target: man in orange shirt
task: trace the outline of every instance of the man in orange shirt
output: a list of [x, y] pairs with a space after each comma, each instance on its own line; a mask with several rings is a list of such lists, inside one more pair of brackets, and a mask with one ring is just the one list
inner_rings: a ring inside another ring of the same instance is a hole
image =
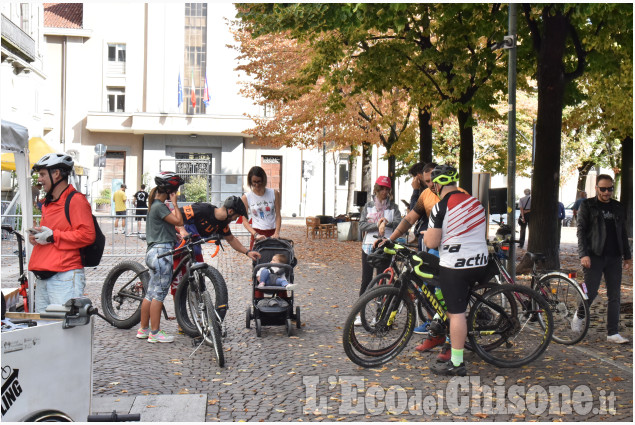
[[65, 205], [68, 195], [76, 190], [68, 181], [68, 177], [72, 170], [74, 164], [70, 155], [54, 153], [43, 156], [33, 167], [33, 171], [38, 172], [38, 182], [43, 185], [46, 195], [42, 210], [41, 226], [29, 230], [29, 241], [34, 247], [29, 263], [29, 269], [36, 277], [35, 312], [43, 312], [49, 304], [63, 304], [71, 298], [83, 296], [85, 285], [85, 276], [79, 249], [93, 243], [96, 235], [90, 206], [84, 196], [73, 196], [69, 206], [69, 215], [70, 221], [66, 218]]

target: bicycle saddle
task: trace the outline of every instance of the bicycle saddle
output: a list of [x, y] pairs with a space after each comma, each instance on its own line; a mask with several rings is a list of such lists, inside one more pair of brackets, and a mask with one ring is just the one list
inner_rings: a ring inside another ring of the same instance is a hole
[[526, 252], [532, 262], [544, 261], [547, 258], [545, 254], [539, 253]]
[[193, 264], [190, 268], [190, 271], [193, 271], [201, 269], [206, 269], [208, 266], [209, 265], [203, 262]]

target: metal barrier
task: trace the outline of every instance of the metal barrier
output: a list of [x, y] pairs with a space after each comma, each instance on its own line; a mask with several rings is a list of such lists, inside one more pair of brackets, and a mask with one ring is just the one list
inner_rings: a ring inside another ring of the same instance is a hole
[[[99, 225], [106, 238], [106, 245], [104, 251], [104, 257], [137, 257], [145, 255], [147, 244], [145, 240], [145, 230], [146, 222], [142, 220], [139, 233], [136, 217], [146, 217], [144, 216], [128, 215], [124, 216], [110, 215], [98, 215], [96, 218]], [[3, 231], [0, 256], [6, 258], [15, 257], [18, 255], [17, 248], [17, 242], [14, 236]], [[249, 234], [244, 228], [242, 224], [238, 225], [233, 222], [230, 226], [231, 233], [238, 238], [244, 246], [248, 246], [249, 240]], [[117, 230], [114, 228], [115, 219], [119, 219]], [[34, 220], [40, 221], [41, 216], [34, 216]], [[124, 232], [120, 233], [123, 226], [122, 219], [125, 223]], [[16, 215], [7, 217], [20, 217]]]

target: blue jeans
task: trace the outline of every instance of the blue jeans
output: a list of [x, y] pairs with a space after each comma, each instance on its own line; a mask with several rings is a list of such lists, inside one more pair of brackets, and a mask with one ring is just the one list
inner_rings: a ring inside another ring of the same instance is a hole
[[163, 302], [169, 290], [172, 276], [173, 264], [173, 258], [171, 255], [161, 258], [156, 258], [161, 254], [168, 252], [172, 249], [172, 243], [159, 243], [152, 246], [146, 253], [146, 264], [150, 270], [150, 280], [145, 298], [149, 301], [155, 300]]
[[269, 269], [263, 267], [260, 274], [260, 281], [265, 283], [265, 285], [270, 286], [279, 286], [284, 287], [288, 285], [289, 283], [285, 278], [281, 277], [277, 277], [270, 273]]
[[41, 280], [36, 278], [35, 282], [36, 286], [35, 297], [35, 312], [40, 313], [45, 311], [47, 306], [51, 304], [64, 305], [69, 299], [83, 296], [86, 282], [85, 279], [84, 269], [77, 269], [64, 272], [59, 272], [50, 278], [45, 280]]

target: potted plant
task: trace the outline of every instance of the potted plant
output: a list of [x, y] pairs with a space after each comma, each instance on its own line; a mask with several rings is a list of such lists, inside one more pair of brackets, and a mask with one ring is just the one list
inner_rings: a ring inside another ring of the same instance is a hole
[[95, 200], [96, 211], [101, 212], [105, 212], [109, 211], [111, 203], [111, 192], [110, 188], [105, 188], [100, 192], [100, 196]]

